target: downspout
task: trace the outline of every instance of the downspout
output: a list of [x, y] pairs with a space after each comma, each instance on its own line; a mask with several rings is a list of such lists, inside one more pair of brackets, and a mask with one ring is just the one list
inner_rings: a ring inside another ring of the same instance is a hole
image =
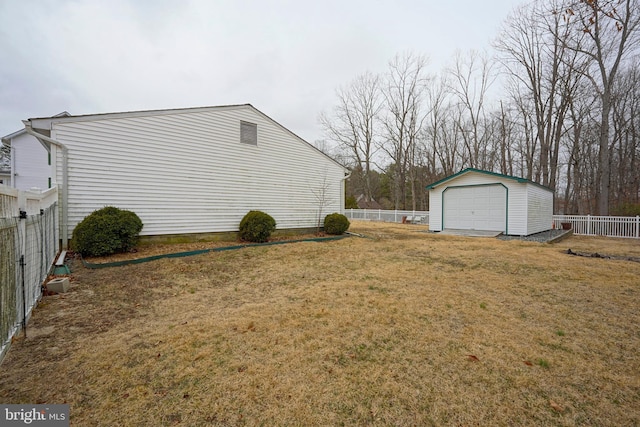
[[[37, 132], [33, 129], [29, 120], [23, 120], [26, 132], [41, 141], [45, 141], [61, 149], [62, 153], [62, 185], [60, 189], [61, 208], [60, 229], [60, 234], [62, 242], [62, 249], [68, 249], [68, 148], [63, 144], [52, 138]], [[57, 171], [54, 171], [54, 176], [57, 176]]]
[[11, 161], [10, 166], [11, 172], [11, 187], [13, 188], [17, 188], [16, 181], [16, 177], [17, 175], [15, 171], [16, 171], [16, 152], [15, 147], [11, 143], [10, 149]]
[[346, 182], [350, 177], [352, 173], [350, 170], [346, 169], [347, 171], [344, 176], [342, 183], [343, 188], [341, 190], [342, 195], [341, 198], [344, 197], [341, 204], [340, 211], [342, 214], [346, 214], [346, 207], [345, 209], [346, 201]]

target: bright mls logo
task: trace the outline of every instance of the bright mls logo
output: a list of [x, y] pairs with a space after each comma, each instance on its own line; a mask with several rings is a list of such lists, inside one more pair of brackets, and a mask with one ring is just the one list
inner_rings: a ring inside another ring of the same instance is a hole
[[0, 404], [0, 426], [23, 426], [25, 425], [47, 427], [69, 427], [69, 404], [43, 405]]

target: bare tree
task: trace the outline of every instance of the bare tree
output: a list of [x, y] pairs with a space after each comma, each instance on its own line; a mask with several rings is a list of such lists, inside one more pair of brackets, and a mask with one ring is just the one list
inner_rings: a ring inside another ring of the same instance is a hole
[[583, 80], [576, 89], [569, 104], [566, 127], [567, 131], [563, 144], [565, 148], [566, 161], [564, 198], [563, 203], [563, 213], [572, 214], [591, 213], [591, 205], [585, 202], [596, 199], [597, 187], [595, 180], [595, 173], [596, 167], [594, 153], [597, 153], [596, 144], [597, 138], [594, 125], [597, 121], [593, 114], [598, 114], [597, 100], [590, 88], [588, 82]]
[[319, 119], [327, 138], [333, 141], [346, 150], [348, 154], [353, 160], [353, 173], [357, 174], [363, 184], [363, 193], [367, 202], [372, 200], [372, 190], [371, 173], [378, 144], [379, 131], [377, 124], [379, 112], [382, 106], [379, 77], [370, 73], [366, 73], [357, 77], [345, 88], [336, 90], [337, 104], [330, 115], [322, 114]]
[[500, 173], [508, 175], [513, 175], [513, 157], [511, 140], [512, 142], [515, 138], [515, 128], [514, 121], [510, 114], [510, 110], [506, 109], [502, 101], [500, 101], [500, 108], [496, 118], [498, 130], [497, 134], [498, 142]]
[[[383, 92], [386, 105], [387, 113], [384, 119], [385, 138], [382, 147], [395, 165], [393, 178], [394, 186], [393, 196], [395, 208], [401, 208], [406, 209], [406, 193], [405, 188], [409, 174], [413, 174], [412, 170], [415, 162], [416, 150], [416, 144], [421, 132], [423, 114], [421, 110], [424, 85], [428, 79], [425, 73], [426, 60], [423, 56], [407, 53], [400, 55], [396, 55], [389, 65], [389, 70]], [[410, 177], [412, 199], [415, 205], [416, 195], [415, 175]]]
[[328, 179], [328, 171], [325, 169], [322, 175], [322, 179], [315, 187], [311, 187], [310, 189], [316, 201], [318, 206], [317, 227], [318, 234], [323, 225], [324, 216], [326, 207], [335, 199], [332, 195], [331, 189], [331, 185]]
[[[579, 66], [576, 53], [566, 49], [567, 29], [562, 30], [563, 22], [559, 14], [549, 14], [546, 5], [535, 2], [520, 7], [512, 13], [506, 21], [503, 29], [495, 44], [501, 62], [511, 81], [510, 88], [515, 98], [520, 100], [520, 108], [530, 107], [535, 133], [533, 140], [537, 146], [539, 169], [534, 173], [528, 172], [534, 179], [555, 190], [561, 141], [564, 130], [564, 121], [568, 111], [570, 99], [579, 79], [575, 76], [584, 70], [584, 60]], [[559, 7], [556, 2], [553, 7]]]
[[611, 162], [612, 168], [611, 181], [612, 199], [616, 204], [619, 211], [625, 204], [637, 204], [640, 197], [640, 174], [638, 173], [640, 152], [640, 136], [638, 132], [640, 128], [640, 69], [640, 56], [628, 69], [622, 71], [614, 83], [612, 103], [612, 153]]
[[462, 136], [467, 154], [470, 167], [490, 169], [487, 149], [492, 130], [486, 107], [488, 90], [495, 79], [490, 62], [487, 56], [471, 51], [465, 58], [458, 52], [455, 58], [453, 67], [450, 71], [451, 78], [449, 89], [457, 99], [457, 105], [460, 113], [456, 125]]
[[599, 132], [597, 182], [599, 191], [597, 205], [599, 215], [608, 215], [611, 172], [610, 155], [610, 123], [613, 104], [613, 95], [614, 83], [619, 71], [629, 52], [636, 48], [640, 42], [640, 2], [636, 0], [580, 0], [568, 2], [567, 6], [554, 12], [562, 15], [571, 31], [571, 36], [567, 41], [564, 37], [560, 39], [569, 48], [591, 60], [593, 65], [585, 74], [600, 98], [601, 108]]
[[[330, 120], [324, 119], [326, 133], [348, 151], [354, 171], [352, 186], [367, 188], [366, 195], [373, 195], [375, 186], [364, 175], [374, 175], [369, 167], [375, 158], [387, 164], [375, 180], [387, 206], [401, 208], [425, 206], [425, 200], [420, 191], [424, 181], [432, 181], [468, 166], [498, 171], [505, 174], [522, 176], [550, 187], [558, 194], [558, 210], [575, 213], [608, 213], [610, 203], [620, 204], [640, 202], [640, 176], [637, 172], [640, 155], [640, 57], [632, 64], [631, 52], [640, 44], [640, 2], [636, 0], [533, 0], [509, 17], [495, 45], [506, 76], [506, 98], [493, 106], [489, 101], [490, 89], [495, 76], [492, 61], [484, 54], [457, 55], [452, 66], [440, 80], [430, 79], [425, 73], [426, 61], [422, 56], [410, 53], [396, 56], [390, 61], [388, 73], [373, 80], [364, 77], [339, 93], [340, 102]], [[355, 88], [362, 86], [367, 88], [378, 87], [377, 97]], [[376, 99], [371, 103], [356, 103], [350, 94], [363, 99]], [[360, 120], [356, 117], [370, 117], [372, 121]], [[356, 116], [345, 111], [363, 113]]]
[[426, 97], [428, 105], [428, 113], [425, 117], [423, 129], [424, 149], [424, 154], [426, 158], [426, 163], [433, 173], [434, 177], [453, 173], [453, 171], [447, 167], [451, 163], [448, 158], [452, 151], [447, 148], [455, 148], [443, 143], [443, 129], [446, 125], [447, 103], [447, 98], [446, 83], [443, 77], [438, 80], [434, 79], [426, 88]]

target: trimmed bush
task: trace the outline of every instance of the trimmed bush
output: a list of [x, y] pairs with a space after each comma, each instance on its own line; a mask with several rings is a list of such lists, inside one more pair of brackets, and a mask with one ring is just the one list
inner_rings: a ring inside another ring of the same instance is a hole
[[276, 228], [276, 222], [273, 217], [261, 211], [249, 211], [242, 219], [239, 226], [239, 231], [241, 239], [246, 241], [260, 243], [267, 242], [271, 234]]
[[337, 213], [333, 213], [326, 216], [324, 220], [324, 231], [328, 234], [336, 235], [340, 235], [347, 231], [350, 225], [350, 223], [347, 217], [341, 214]]
[[357, 203], [357, 201], [355, 197], [351, 195], [352, 196], [347, 196], [345, 202], [345, 209], [358, 209], [359, 207]]
[[86, 217], [75, 227], [72, 237], [71, 248], [84, 256], [103, 256], [128, 251], [134, 248], [139, 238], [139, 234], [143, 227], [143, 223], [134, 212], [109, 206], [95, 211]]

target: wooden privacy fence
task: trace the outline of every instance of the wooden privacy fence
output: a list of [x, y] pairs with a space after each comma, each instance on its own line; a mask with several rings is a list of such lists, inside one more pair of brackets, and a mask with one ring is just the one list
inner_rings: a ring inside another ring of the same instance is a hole
[[24, 327], [34, 307], [42, 296], [42, 285], [48, 274], [59, 248], [59, 240], [57, 230], [57, 189], [53, 188], [43, 192], [24, 192], [0, 185], [0, 361], [6, 352], [13, 337]]

